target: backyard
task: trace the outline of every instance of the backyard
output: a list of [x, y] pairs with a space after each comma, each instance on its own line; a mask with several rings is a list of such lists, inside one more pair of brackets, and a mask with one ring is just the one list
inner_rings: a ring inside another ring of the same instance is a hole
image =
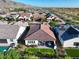
[[48, 48], [26, 48], [25, 51], [26, 54], [29, 55], [33, 55], [41, 57], [51, 57], [55, 56], [55, 52], [54, 49]]
[[6, 52], [1, 52], [0, 55], [0, 59], [41, 59], [41, 57], [49, 58], [53, 58], [55, 55], [56, 54], [54, 49], [50, 48], [25, 48], [25, 50], [23, 51], [19, 51], [17, 50], [19, 49], [16, 48], [12, 49]]

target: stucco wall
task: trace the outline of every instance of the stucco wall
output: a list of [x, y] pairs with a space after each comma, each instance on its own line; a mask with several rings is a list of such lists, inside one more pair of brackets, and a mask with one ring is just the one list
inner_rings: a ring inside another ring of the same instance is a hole
[[[7, 39], [8, 44], [7, 42], [7, 44], [10, 46], [11, 43], [15, 43], [15, 48], [17, 45], [17, 40], [15, 39]], [[11, 41], [12, 40], [14, 41]]]
[[[20, 27], [15, 39], [8, 39], [7, 40], [8, 43], [6, 44], [9, 45], [12, 43], [15, 43], [15, 48], [18, 44], [18, 39], [22, 34], [26, 28], [27, 27]], [[12, 42], [11, 40], [12, 40], [14, 41]]]
[[74, 44], [74, 42], [79, 42], [79, 38], [72, 38], [74, 39], [70, 39], [66, 41], [64, 41], [63, 47], [75, 47]]
[[18, 44], [18, 38], [22, 35], [26, 28], [26, 27], [21, 26], [19, 29], [19, 30], [14, 41], [16, 45], [15, 46], [19, 45]]
[[16, 39], [18, 39], [22, 34], [26, 28], [26, 27], [21, 26], [17, 34]]

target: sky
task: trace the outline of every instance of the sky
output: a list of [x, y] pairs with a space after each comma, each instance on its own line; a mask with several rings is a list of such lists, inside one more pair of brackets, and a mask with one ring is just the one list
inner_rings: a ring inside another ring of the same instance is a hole
[[16, 2], [20, 2], [26, 4], [34, 6], [43, 7], [79, 7], [79, 0], [15, 0]]

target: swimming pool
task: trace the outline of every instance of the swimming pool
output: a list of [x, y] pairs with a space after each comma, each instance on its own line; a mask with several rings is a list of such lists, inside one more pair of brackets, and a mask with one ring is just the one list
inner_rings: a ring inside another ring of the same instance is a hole
[[7, 46], [0, 46], [0, 52], [3, 52], [8, 50], [10, 48]]

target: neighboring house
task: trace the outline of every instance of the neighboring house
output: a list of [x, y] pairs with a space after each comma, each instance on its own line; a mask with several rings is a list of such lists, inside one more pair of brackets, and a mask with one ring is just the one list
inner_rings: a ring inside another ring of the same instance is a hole
[[32, 14], [30, 13], [21, 13], [19, 19], [23, 19], [31, 21]]
[[46, 18], [44, 14], [34, 13], [33, 16], [33, 21], [41, 21], [46, 20]]
[[7, 21], [12, 21], [13, 19], [14, 18], [10, 15], [7, 15], [4, 19]]
[[55, 21], [56, 19], [56, 17], [52, 16], [51, 16], [47, 18], [47, 21], [50, 22], [51, 20]]
[[55, 32], [60, 41], [64, 48], [65, 47], [79, 47], [79, 26], [69, 25], [60, 25], [56, 27], [55, 28]]
[[20, 27], [21, 26], [25, 27], [28, 26], [28, 22], [25, 22], [25, 20], [21, 20], [17, 22], [13, 25], [18, 25]]
[[37, 23], [38, 24], [31, 24], [28, 32], [26, 36], [25, 37], [25, 45], [30, 46], [34, 46], [32, 45], [37, 46], [39, 47], [40, 46], [50, 47], [54, 48], [56, 39], [53, 32], [50, 30], [49, 26], [45, 24], [41, 24]]
[[9, 46], [16, 47], [18, 43], [18, 38], [21, 36], [25, 29], [25, 27], [21, 27], [14, 25], [0, 25], [0, 46]]
[[0, 14], [0, 17], [4, 17], [2, 18], [6, 17], [6, 14]]
[[19, 13], [15, 12], [10, 12], [10, 15], [15, 19], [19, 17]]

